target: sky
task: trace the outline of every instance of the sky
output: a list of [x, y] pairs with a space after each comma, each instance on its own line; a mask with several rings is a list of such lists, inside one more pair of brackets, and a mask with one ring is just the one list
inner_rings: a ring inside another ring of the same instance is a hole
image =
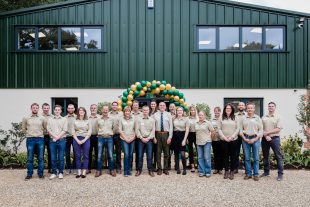
[[235, 1], [242, 2], [246, 3], [255, 4], [263, 6], [272, 7], [289, 10], [301, 12], [308, 13], [310, 14], [310, 0], [232, 0]]

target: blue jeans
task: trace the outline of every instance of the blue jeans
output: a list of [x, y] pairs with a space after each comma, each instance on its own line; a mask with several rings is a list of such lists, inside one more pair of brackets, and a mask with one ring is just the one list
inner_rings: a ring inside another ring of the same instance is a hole
[[111, 137], [105, 137], [107, 138], [102, 137], [98, 137], [98, 155], [97, 166], [97, 170], [101, 172], [102, 171], [102, 167], [103, 163], [102, 157], [105, 146], [106, 147], [108, 154], [108, 163], [109, 169], [110, 171], [114, 170], [114, 166], [113, 151], [113, 138]]
[[[249, 144], [243, 141], [244, 155], [245, 165], [246, 171], [246, 175], [250, 176], [255, 175], [253, 176], [258, 176], [259, 174], [259, 155], [260, 143], [260, 139], [252, 144]], [[251, 154], [252, 154], [254, 162], [253, 166], [253, 170], [252, 172], [251, 159]], [[250, 138], [246, 137], [248, 138], [246, 139], [252, 139]], [[251, 138], [254, 139], [255, 137]], [[253, 172], [254, 170], [254, 174]]]
[[124, 159], [123, 163], [124, 167], [124, 175], [130, 175], [131, 167], [130, 167], [132, 162], [134, 149], [135, 145], [135, 141], [134, 141], [130, 143], [128, 143], [123, 140], [122, 141], [122, 146], [124, 154]]
[[204, 145], [197, 145], [198, 159], [199, 169], [199, 173], [203, 175], [209, 174], [210, 176], [211, 174], [211, 148], [212, 142], [208, 142]]
[[283, 156], [281, 150], [280, 137], [278, 136], [274, 137], [273, 137], [271, 141], [267, 141], [265, 137], [263, 137], [261, 144], [262, 144], [262, 148], [264, 165], [264, 173], [268, 175], [269, 175], [270, 171], [270, 155], [270, 147], [273, 151], [276, 159], [277, 160], [278, 172], [279, 175], [283, 175], [283, 167], [284, 169]]
[[44, 170], [44, 138], [42, 137], [28, 137], [26, 141], [27, 153], [27, 176], [32, 176], [33, 172], [33, 166], [34, 152], [38, 153], [37, 154], [38, 164], [38, 174], [39, 176], [43, 176]]
[[51, 138], [49, 141], [49, 145], [51, 157], [51, 160], [52, 174], [57, 174], [57, 160], [59, 160], [59, 173], [63, 174], [64, 166], [64, 157], [66, 145], [66, 140], [64, 139], [57, 140], [55, 143]]
[[145, 150], [146, 150], [147, 158], [147, 167], [149, 171], [152, 171], [152, 167], [153, 151], [153, 144], [152, 140], [151, 140], [146, 143], [142, 142], [140, 138], [139, 140], [138, 149], [138, 156], [139, 154], [138, 162], [138, 166], [137, 170], [142, 171], [143, 163], [143, 158]]

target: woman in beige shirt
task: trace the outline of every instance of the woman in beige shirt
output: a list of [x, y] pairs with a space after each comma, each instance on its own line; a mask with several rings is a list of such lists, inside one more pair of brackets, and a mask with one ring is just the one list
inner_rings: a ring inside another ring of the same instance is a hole
[[214, 170], [213, 174], [222, 174], [223, 164], [223, 152], [222, 152], [220, 139], [218, 131], [220, 122], [221, 122], [221, 108], [219, 107], [215, 107], [214, 110], [214, 117], [211, 121], [212, 125], [216, 131], [213, 135], [212, 138], [212, 147], [214, 158]]
[[189, 154], [189, 160], [191, 167], [191, 172], [195, 172], [194, 154], [194, 149], [193, 145], [195, 145], [195, 148], [197, 152], [196, 139], [195, 125], [198, 120], [198, 115], [196, 107], [193, 105], [189, 107], [190, 114], [189, 115], [189, 124], [190, 122], [189, 133], [187, 143]]
[[[85, 108], [83, 107], [79, 107], [78, 109], [78, 113], [76, 118], [72, 132], [73, 137], [74, 139], [73, 146], [75, 157], [76, 167], [78, 170], [78, 174], [77, 172], [76, 178], [81, 178], [79, 177], [85, 178], [86, 176], [86, 172], [88, 168], [89, 156], [90, 141], [89, 139], [91, 135], [92, 131], [91, 123], [90, 122], [87, 117], [87, 113]], [[80, 160], [83, 159], [83, 161]]]
[[127, 106], [127, 107], [124, 108], [124, 115], [120, 120], [119, 125], [120, 137], [122, 141], [122, 146], [124, 154], [124, 176], [127, 177], [132, 175], [131, 170], [132, 170], [130, 166], [132, 162], [134, 149], [135, 143], [134, 141], [136, 137], [135, 134], [135, 122], [134, 118], [131, 114], [131, 108]]
[[234, 108], [232, 104], [227, 104], [224, 108], [222, 117], [222, 121], [220, 122], [219, 129], [219, 134], [221, 139], [222, 147], [224, 157], [224, 166], [225, 168], [224, 179], [227, 179], [229, 177], [230, 180], [234, 179], [234, 169], [236, 165], [237, 159], [238, 141], [237, 142], [238, 137], [239, 127], [238, 121], [236, 116], [235, 118]]
[[186, 146], [187, 137], [188, 137], [190, 123], [188, 118], [184, 116], [184, 109], [181, 107], [177, 107], [175, 120], [174, 118], [173, 123], [173, 133], [172, 144], [174, 152], [175, 158], [175, 167], [178, 175], [179, 174], [181, 173], [179, 166], [179, 155], [181, 154], [183, 169], [182, 175], [186, 175], [186, 160], [185, 156]]

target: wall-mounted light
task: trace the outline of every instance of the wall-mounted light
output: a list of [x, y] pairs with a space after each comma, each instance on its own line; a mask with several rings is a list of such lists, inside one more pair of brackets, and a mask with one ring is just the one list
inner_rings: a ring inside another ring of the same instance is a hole
[[154, 7], [154, 0], [147, 0], [147, 3], [148, 9], [153, 9]]
[[298, 28], [301, 28], [299, 29], [303, 28], [305, 19], [304, 17], [300, 17], [298, 21]]

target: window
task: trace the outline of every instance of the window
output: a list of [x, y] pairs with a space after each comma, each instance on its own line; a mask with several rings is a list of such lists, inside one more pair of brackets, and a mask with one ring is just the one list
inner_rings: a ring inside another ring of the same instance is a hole
[[78, 104], [78, 98], [73, 98], [75, 97], [71, 98], [70, 97], [68, 98], [52, 98], [52, 107], [53, 109], [55, 105], [58, 105], [62, 106], [62, 116], [68, 115], [67, 114], [67, 108], [69, 104], [73, 104], [75, 107], [75, 113], [77, 112]]
[[263, 98], [224, 98], [224, 106], [229, 103], [230, 103], [234, 106], [235, 110], [236, 113], [238, 109], [237, 108], [239, 102], [244, 102], [246, 104], [250, 102], [253, 102], [255, 105], [255, 112], [258, 116], [262, 117], [263, 115]]
[[285, 26], [197, 26], [196, 50], [199, 52], [221, 52], [225, 51], [232, 52], [256, 52], [285, 51]]
[[16, 50], [21, 51], [32, 51], [60, 52], [88, 52], [86, 51], [94, 52], [99, 51], [104, 52], [103, 37], [103, 32], [104, 34], [103, 26], [94, 26], [82, 27], [76, 26], [72, 27], [66, 26], [67, 27], [53, 26], [32, 27], [26, 28], [17, 26], [16, 31], [17, 36], [16, 45]]
[[219, 38], [220, 36], [219, 43], [220, 43], [219, 48], [221, 50], [239, 50], [239, 28], [237, 27], [220, 27], [219, 30]]
[[58, 29], [56, 28], [47, 28], [41, 27], [43, 28], [39, 28], [38, 38], [39, 42], [39, 50], [57, 50], [58, 48]]
[[30, 50], [35, 49], [36, 30], [35, 28], [34, 28], [21, 28], [17, 30], [18, 32], [18, 49], [23, 50]]
[[280, 50], [284, 49], [283, 45], [284, 39], [284, 33], [283, 28], [267, 28], [266, 31], [266, 49], [271, 50]]
[[198, 33], [199, 42], [198, 43], [198, 48], [201, 50], [205, 50], [216, 49], [216, 28], [199, 28]]

